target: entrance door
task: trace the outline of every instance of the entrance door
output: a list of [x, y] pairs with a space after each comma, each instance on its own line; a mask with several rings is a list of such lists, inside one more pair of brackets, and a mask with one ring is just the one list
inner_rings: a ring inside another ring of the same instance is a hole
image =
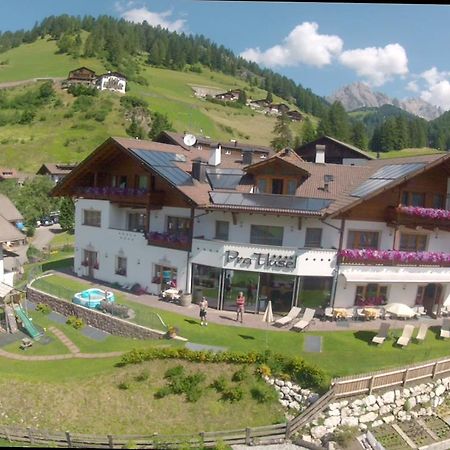
[[442, 285], [434, 283], [429, 283], [431, 284], [426, 285], [424, 290], [423, 297], [423, 305], [427, 314], [431, 317], [434, 315], [436, 316], [439, 315], [441, 307]]
[[87, 264], [88, 270], [88, 275], [89, 279], [94, 277], [94, 268], [98, 268], [97, 253], [98, 252], [88, 250], [84, 250], [84, 260]]
[[[260, 278], [260, 291], [259, 296], [260, 300], [265, 299], [272, 301], [272, 308], [274, 313], [284, 313], [289, 312], [293, 304], [295, 277], [296, 276], [267, 273], [261, 273]], [[261, 301], [260, 309], [263, 313], [265, 306], [265, 302]]]
[[224, 270], [223, 293], [223, 304], [222, 308], [226, 310], [236, 310], [236, 298], [241, 291], [246, 298], [245, 309], [246, 312], [257, 312], [257, 302], [259, 273], [255, 272], [234, 270]]

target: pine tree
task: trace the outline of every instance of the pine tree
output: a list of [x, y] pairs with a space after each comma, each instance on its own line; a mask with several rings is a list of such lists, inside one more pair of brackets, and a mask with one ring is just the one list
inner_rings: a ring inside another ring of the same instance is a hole
[[292, 133], [290, 129], [290, 120], [288, 116], [283, 112], [277, 119], [276, 123], [273, 130], [274, 138], [271, 142], [272, 147], [277, 151], [292, 146], [293, 140]]
[[75, 221], [75, 206], [72, 198], [68, 197], [63, 197], [60, 204], [60, 211], [59, 222], [62, 230], [70, 233], [74, 233]]
[[309, 117], [306, 117], [302, 125], [301, 138], [301, 143], [304, 144], [310, 142], [311, 142], [316, 139], [316, 132], [312, 123], [312, 122]]
[[152, 140], [156, 139], [159, 134], [163, 131], [174, 131], [172, 124], [168, 119], [167, 115], [156, 112], [152, 113], [152, 121], [150, 130], [148, 135]]
[[359, 122], [355, 122], [352, 126], [351, 134], [351, 138], [350, 140], [352, 144], [359, 148], [364, 150], [367, 149], [368, 143], [368, 139], [365, 127], [363, 123], [358, 121]]

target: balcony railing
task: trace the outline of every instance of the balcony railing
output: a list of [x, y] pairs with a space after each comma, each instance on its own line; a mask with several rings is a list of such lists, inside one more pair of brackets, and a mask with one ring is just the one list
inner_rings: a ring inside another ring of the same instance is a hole
[[167, 233], [151, 232], [148, 235], [148, 244], [161, 247], [187, 251], [191, 249], [191, 243], [188, 236], [183, 235], [179, 236]]
[[342, 264], [369, 265], [396, 266], [427, 266], [450, 267], [450, 254], [442, 252], [409, 252], [397, 250], [384, 250], [362, 249], [344, 249], [339, 252], [338, 256]]

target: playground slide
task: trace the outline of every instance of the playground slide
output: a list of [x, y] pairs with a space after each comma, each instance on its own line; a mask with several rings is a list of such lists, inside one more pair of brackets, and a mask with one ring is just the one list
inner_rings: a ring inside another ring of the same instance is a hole
[[21, 305], [15, 305], [14, 307], [16, 315], [17, 315], [20, 320], [21, 320], [24, 327], [33, 339], [37, 340], [41, 337], [42, 333], [38, 331], [24, 310]]
[[14, 333], [18, 331], [18, 329], [16, 319], [13, 311], [11, 307], [7, 305], [5, 305], [4, 309], [6, 317], [7, 326], [9, 329], [9, 333]]

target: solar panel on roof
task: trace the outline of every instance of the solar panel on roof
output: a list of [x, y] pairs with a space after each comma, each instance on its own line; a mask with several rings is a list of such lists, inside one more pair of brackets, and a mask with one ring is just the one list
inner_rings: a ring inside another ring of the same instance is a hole
[[312, 198], [304, 198], [289, 196], [259, 194], [239, 193], [211, 192], [210, 195], [213, 203], [219, 205], [250, 207], [274, 209], [296, 210], [307, 211], [319, 211], [329, 206], [331, 200]]
[[143, 162], [150, 167], [162, 177], [174, 184], [178, 186], [187, 184], [191, 185], [193, 184], [191, 175], [187, 173], [183, 170], [176, 166], [175, 162], [185, 160], [185, 156], [179, 154], [164, 152], [131, 148], [130, 150]]
[[395, 164], [387, 165], [379, 169], [366, 180], [356, 189], [350, 194], [355, 197], [364, 197], [369, 194], [386, 185], [388, 185], [393, 181], [425, 166], [425, 163], [410, 163], [406, 164]]
[[245, 173], [240, 169], [223, 169], [215, 168], [213, 169], [208, 169], [206, 173], [210, 184], [213, 189], [235, 189], [239, 184], [242, 177]]

